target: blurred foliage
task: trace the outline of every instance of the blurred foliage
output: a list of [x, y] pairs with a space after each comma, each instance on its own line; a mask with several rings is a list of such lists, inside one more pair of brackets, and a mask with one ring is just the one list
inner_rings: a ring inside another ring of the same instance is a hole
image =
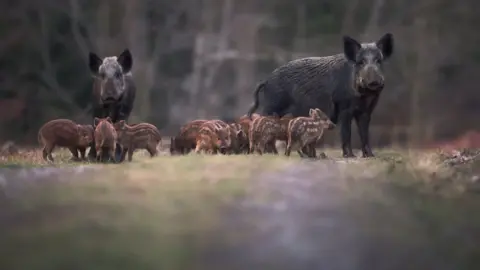
[[[250, 103], [255, 85], [275, 68], [294, 58], [342, 53], [341, 37], [346, 34], [363, 41], [374, 41], [387, 31], [395, 35], [395, 55], [385, 66], [388, 79], [387, 85], [372, 122], [380, 131], [373, 131], [374, 142], [396, 125], [409, 141], [416, 136], [419, 141], [448, 138], [478, 127], [475, 118], [479, 96], [475, 76], [480, 70], [478, 42], [479, 38], [474, 28], [480, 21], [478, 14], [480, 3], [475, 1], [413, 0], [370, 0], [340, 1], [336, 0], [262, 1], [215, 0], [181, 1], [166, 0], [112, 1], [47, 0], [40, 2], [28, 0], [1, 1], [0, 32], [0, 98], [4, 112], [0, 113], [0, 140], [13, 139], [26, 142], [35, 141], [37, 128], [46, 121], [54, 118], [67, 117], [82, 122], [91, 122], [90, 92], [92, 83], [87, 64], [88, 51], [93, 51], [102, 56], [119, 54], [124, 48], [130, 48], [135, 58], [134, 73], [140, 88], [131, 121], [151, 121], [170, 134], [175, 127], [197, 117], [230, 117], [245, 113]], [[27, 103], [26, 110], [11, 109], [8, 104], [19, 99]], [[396, 140], [388, 133], [389, 143]]]

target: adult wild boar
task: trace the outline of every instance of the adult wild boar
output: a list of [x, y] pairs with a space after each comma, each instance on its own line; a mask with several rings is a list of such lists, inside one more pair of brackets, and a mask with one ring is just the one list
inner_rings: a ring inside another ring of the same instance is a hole
[[392, 55], [394, 47], [394, 41], [392, 33], [386, 33], [378, 41], [370, 43], [361, 43], [348, 36], [343, 36], [343, 53], [324, 57], [310, 57], [291, 61], [273, 71], [268, 78], [258, 85], [254, 93], [254, 102], [247, 115], [251, 115], [259, 107], [259, 92], [262, 91], [264, 99], [262, 101], [263, 115], [271, 115], [276, 114], [282, 116], [290, 112], [294, 117], [307, 116], [310, 108], [318, 108], [324, 111], [330, 111], [330, 120], [336, 124], [340, 121], [342, 148], [344, 157], [354, 157], [351, 145], [351, 123], [353, 119], [357, 122], [363, 157], [374, 157], [369, 142], [369, 126], [372, 113], [378, 101], [380, 94], [384, 87], [385, 80], [382, 69], [382, 63]]
[[[89, 55], [89, 68], [94, 77], [93, 90], [93, 119], [110, 117], [111, 121], [115, 123], [121, 120], [127, 121], [133, 107], [136, 91], [136, 87], [131, 72], [133, 61], [132, 55], [127, 48], [118, 56], [109, 56], [102, 59], [92, 52]], [[93, 141], [88, 155], [91, 160], [96, 160], [95, 144]], [[119, 161], [121, 156], [121, 149], [117, 143], [115, 154], [116, 161]]]

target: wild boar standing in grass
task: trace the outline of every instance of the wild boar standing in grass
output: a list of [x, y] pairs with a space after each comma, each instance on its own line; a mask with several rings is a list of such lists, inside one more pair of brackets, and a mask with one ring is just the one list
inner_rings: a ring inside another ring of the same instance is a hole
[[96, 126], [94, 136], [95, 144], [96, 148], [95, 149], [96, 153], [97, 161], [104, 162], [116, 162], [114, 154], [116, 150], [118, 135], [109, 116], [105, 118], [94, 118], [94, 125]]
[[258, 85], [254, 93], [254, 102], [248, 113], [250, 116], [259, 106], [259, 93], [263, 92], [262, 115], [271, 115], [276, 114], [282, 116], [290, 112], [294, 117], [307, 116], [310, 108], [318, 108], [325, 112], [330, 111], [330, 120], [336, 124], [340, 121], [343, 157], [354, 157], [351, 145], [351, 123], [353, 119], [357, 122], [363, 157], [373, 157], [369, 139], [369, 128], [371, 117], [385, 84], [385, 78], [383, 72], [383, 63], [393, 54], [394, 46], [394, 41], [392, 33], [386, 33], [378, 41], [370, 43], [361, 43], [348, 36], [343, 36], [343, 53], [330, 56], [304, 58], [291, 61], [275, 70], [262, 82]]
[[55, 119], [46, 123], [39, 129], [38, 136], [38, 140], [42, 147], [42, 156], [45, 161], [54, 161], [52, 154], [55, 147], [61, 147], [68, 148], [72, 154], [72, 160], [76, 161], [80, 160], [78, 152], [81, 154], [81, 159], [85, 159], [86, 148], [93, 140], [93, 128], [89, 125], [80, 125], [69, 119]]
[[[89, 55], [89, 68], [94, 78], [93, 87], [93, 118], [101, 118], [110, 117], [113, 124], [121, 120], [128, 120], [130, 114], [133, 108], [136, 92], [136, 87], [131, 72], [133, 64], [133, 58], [129, 50], [125, 49], [119, 56], [109, 56], [102, 59], [92, 52]], [[94, 141], [88, 154], [91, 160], [96, 160], [96, 146]], [[115, 159], [119, 162], [121, 155], [121, 148], [116, 146]]]
[[308, 157], [312, 158], [316, 158], [316, 153], [315, 146], [317, 141], [321, 139], [326, 129], [332, 129], [336, 126], [331, 122], [327, 115], [323, 113], [320, 109], [316, 108], [317, 109], [310, 109], [309, 117], [299, 117], [295, 118], [289, 122], [287, 146], [285, 152], [285, 156], [290, 156], [291, 150], [297, 148], [298, 148], [298, 152], [301, 157], [305, 157], [305, 151]]

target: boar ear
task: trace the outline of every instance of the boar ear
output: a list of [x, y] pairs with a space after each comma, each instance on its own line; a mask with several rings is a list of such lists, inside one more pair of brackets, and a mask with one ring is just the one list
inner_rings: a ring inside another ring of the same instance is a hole
[[314, 111], [311, 107], [309, 110], [309, 115], [312, 116], [313, 116]]
[[343, 39], [344, 53], [348, 61], [356, 62], [356, 57], [358, 52], [361, 48], [361, 44], [359, 42], [352, 38], [348, 36], [344, 36]]
[[110, 123], [112, 123], [112, 121], [110, 117], [111, 116], [107, 116], [105, 120]]
[[100, 66], [103, 62], [103, 60], [98, 57], [95, 53], [91, 52], [89, 54], [89, 67], [91, 72], [96, 75], [99, 73], [99, 68]]
[[392, 54], [394, 49], [394, 45], [393, 34], [389, 33], [385, 33], [376, 43], [376, 46], [381, 50], [384, 58], [385, 59], [389, 58]]
[[100, 120], [99, 118], [95, 117], [94, 120], [94, 126], [97, 126], [99, 124]]
[[133, 59], [131, 54], [128, 48], [127, 47], [117, 58], [117, 62], [122, 66], [123, 72], [124, 74], [130, 72], [133, 65]]

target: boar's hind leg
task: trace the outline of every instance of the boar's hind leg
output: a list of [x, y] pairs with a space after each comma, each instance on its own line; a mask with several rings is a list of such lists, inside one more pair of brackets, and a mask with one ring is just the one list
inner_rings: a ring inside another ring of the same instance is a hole
[[44, 147], [42, 151], [42, 155], [44, 160], [47, 161], [54, 161], [52, 154], [52, 153], [54, 149], [55, 145], [47, 143]]

